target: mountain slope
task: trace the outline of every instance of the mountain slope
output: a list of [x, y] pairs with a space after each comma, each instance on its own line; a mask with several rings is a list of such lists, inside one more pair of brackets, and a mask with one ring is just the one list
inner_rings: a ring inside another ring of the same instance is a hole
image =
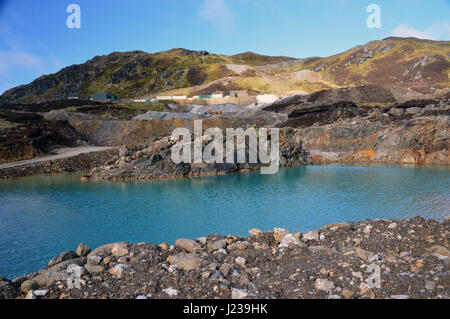
[[45, 100], [66, 98], [70, 93], [78, 93], [83, 96], [88, 97], [95, 92], [106, 91], [123, 98], [148, 95], [166, 90], [194, 86], [235, 74], [224, 65], [228, 63], [243, 62], [258, 65], [290, 60], [293, 58], [281, 57], [270, 57], [262, 56], [252, 53], [247, 53], [243, 55], [229, 56], [210, 54], [205, 51], [192, 51], [184, 49], [173, 49], [171, 50], [152, 54], [140, 51], [126, 52], [116, 52], [106, 56], [97, 56], [83, 64], [66, 67], [55, 74], [42, 76], [29, 84], [20, 86], [7, 91], [1, 97], [1, 101], [33, 102]]
[[262, 93], [273, 93], [284, 96], [299, 93], [309, 93], [327, 89], [371, 84], [378, 85], [394, 85], [413, 89], [422, 93], [433, 93], [437, 90], [449, 88], [450, 54], [450, 43], [409, 38], [390, 38], [379, 41], [373, 41], [333, 56], [324, 58], [295, 59], [287, 57], [270, 57], [248, 52], [231, 56], [213, 54], [203, 51], [192, 51], [184, 49], [176, 49], [152, 54], [140, 51], [126, 52], [116, 52], [106, 56], [98, 56], [82, 64], [67, 67], [55, 74], [42, 76], [29, 84], [20, 86], [7, 91], [0, 98], [0, 102], [32, 102], [65, 98], [72, 93], [78, 93], [85, 97], [100, 91], [107, 91], [121, 98], [147, 97], [157, 94], [185, 95], [198, 94], [219, 90], [246, 89]]
[[380, 85], [388, 84], [407, 87], [423, 93], [430, 93], [430, 88], [434, 87], [436, 89], [449, 87], [450, 55], [450, 41], [440, 41], [422, 40], [414, 38], [388, 38], [381, 41], [373, 41], [362, 46], [358, 46], [341, 54], [320, 60], [312, 67], [313, 71], [321, 73], [324, 78], [340, 86], [371, 84]]

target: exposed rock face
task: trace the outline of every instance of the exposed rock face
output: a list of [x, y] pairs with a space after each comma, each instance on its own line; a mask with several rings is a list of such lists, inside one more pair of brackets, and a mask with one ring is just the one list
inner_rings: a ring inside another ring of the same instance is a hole
[[288, 121], [277, 125], [283, 127], [289, 126], [299, 128], [299, 133], [309, 157], [314, 163], [339, 162], [367, 162], [448, 165], [450, 160], [449, 147], [450, 132], [449, 128], [450, 110], [450, 100], [447, 95], [435, 100], [413, 100], [384, 107], [357, 106], [351, 102], [338, 102], [332, 105], [308, 106], [289, 102], [284, 110], [290, 112]]
[[[193, 254], [174, 246], [164, 249], [158, 245], [143, 243], [137, 244], [117, 243], [105, 245], [94, 250], [88, 258], [76, 256], [31, 274], [11, 280], [0, 278], [0, 298], [66, 299], [71, 298], [209, 298], [239, 299], [290, 298], [318, 298], [322, 299], [339, 298], [355, 299], [368, 298], [449, 298], [449, 248], [450, 219], [443, 222], [416, 217], [408, 220], [383, 220], [341, 223], [328, 225], [304, 235], [291, 233], [277, 228], [273, 231], [255, 233], [247, 238], [231, 235], [210, 235], [192, 241], [199, 247]], [[219, 250], [211, 250], [212, 245], [220, 241], [226, 242]], [[281, 244], [273, 238], [280, 233], [285, 234]]]
[[314, 163], [339, 162], [349, 162], [423, 164], [431, 164], [446, 165], [450, 164], [449, 143], [450, 133], [448, 116], [431, 118], [419, 118], [400, 122], [395, 125], [385, 125], [368, 121], [363, 121], [352, 123], [342, 123], [302, 129], [300, 131], [305, 148], [309, 153]]
[[[264, 166], [259, 162], [254, 164], [250, 163], [246, 163], [242, 164], [238, 163], [226, 163], [226, 155], [224, 151], [224, 157], [223, 164], [219, 163], [208, 164], [204, 163], [198, 164], [193, 164], [185, 163], [175, 164], [171, 158], [171, 154], [172, 146], [176, 143], [168, 138], [162, 138], [148, 145], [129, 156], [122, 157], [112, 164], [95, 168], [90, 172], [90, 178], [94, 180], [128, 180], [153, 179], [179, 177], [189, 177], [230, 173], [248, 170], [254, 170]], [[283, 167], [303, 165], [308, 163], [307, 154], [303, 148], [298, 130], [287, 128], [280, 130], [280, 166]], [[209, 141], [203, 142], [203, 150], [209, 143]], [[225, 141], [224, 142], [224, 150], [226, 150]], [[248, 160], [248, 147], [246, 152]], [[235, 159], [237, 157], [235, 149]]]

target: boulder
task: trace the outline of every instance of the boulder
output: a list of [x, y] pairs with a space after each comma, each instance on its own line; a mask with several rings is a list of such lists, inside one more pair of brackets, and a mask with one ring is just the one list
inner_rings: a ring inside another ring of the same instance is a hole
[[255, 228], [249, 230], [249, 235], [252, 236], [256, 236], [262, 233], [263, 232], [259, 229]]
[[197, 250], [201, 250], [201, 245], [197, 242], [191, 239], [187, 239], [183, 238], [176, 240], [175, 247], [181, 250], [184, 250], [190, 253], [191, 253]]
[[249, 292], [245, 290], [234, 288], [232, 290], [232, 294], [231, 298], [234, 299], [245, 299], [249, 296]]
[[190, 254], [180, 253], [180, 254], [169, 256], [166, 260], [172, 265], [176, 264], [177, 265], [182, 269], [186, 271], [193, 270], [199, 270], [201, 264], [203, 260], [199, 257], [192, 254]]
[[91, 274], [97, 274], [102, 273], [105, 269], [106, 268], [102, 266], [97, 264], [89, 264], [89, 263], [85, 265], [85, 269]]
[[118, 278], [122, 278], [125, 272], [130, 266], [125, 264], [118, 264], [109, 270], [109, 273]]
[[302, 240], [305, 241], [305, 242], [314, 240], [317, 241], [319, 240], [319, 234], [318, 230], [314, 230], [309, 232], [308, 232], [304, 234]]
[[277, 242], [281, 242], [285, 235], [289, 234], [291, 233], [287, 230], [282, 228], [274, 228], [273, 233], [274, 231], [274, 238]]
[[227, 241], [223, 239], [220, 240], [216, 241], [211, 245], [211, 247], [209, 249], [210, 252], [213, 252], [217, 250], [225, 248], [227, 245]]
[[64, 251], [66, 252], [62, 252], [57, 258], [56, 263], [58, 263], [69, 260], [77, 258], [77, 254], [73, 251]]
[[279, 248], [296, 247], [300, 246], [302, 247], [306, 246], [304, 243], [299, 240], [299, 238], [291, 234], [286, 234], [288, 235], [284, 236], [279, 246]]
[[89, 254], [91, 250], [90, 246], [86, 245], [87, 244], [80, 243], [77, 248], [76, 253], [77, 256], [80, 257], [85, 257]]
[[332, 292], [332, 291], [335, 287], [335, 286], [333, 282], [326, 279], [316, 279], [315, 284], [315, 286], [316, 290], [321, 291], [328, 293]]

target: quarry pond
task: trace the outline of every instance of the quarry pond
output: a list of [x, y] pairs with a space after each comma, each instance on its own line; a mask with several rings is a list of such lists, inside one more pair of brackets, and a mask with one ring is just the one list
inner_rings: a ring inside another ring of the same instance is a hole
[[233, 234], [246, 236], [249, 229], [258, 228], [264, 231], [282, 227], [295, 232], [312, 230], [331, 223], [369, 219], [405, 219], [414, 216], [442, 220], [450, 213], [450, 168], [443, 166], [431, 166], [427, 167], [398, 165], [354, 166], [310, 166], [282, 169], [275, 175], [262, 175], [257, 172], [174, 180], [127, 182], [81, 182], [78, 175], [67, 175], [23, 178], [0, 181], [0, 276], [13, 278], [45, 267], [50, 259], [62, 251], [74, 250], [81, 241], [94, 248], [109, 243], [123, 241], [131, 243], [148, 242], [158, 244], [165, 241], [172, 244], [178, 238], [195, 238], [211, 234]]

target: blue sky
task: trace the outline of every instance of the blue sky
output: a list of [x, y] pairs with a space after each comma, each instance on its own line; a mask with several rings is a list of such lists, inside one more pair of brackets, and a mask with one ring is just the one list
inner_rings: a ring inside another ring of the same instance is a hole
[[[296, 57], [327, 56], [344, 51], [356, 45], [391, 36], [412, 36], [437, 40], [450, 40], [450, 0], [232, 0], [8, 0], [0, 0], [0, 94], [15, 86], [28, 83], [39, 76], [56, 72], [64, 66], [82, 63], [95, 56], [118, 51], [142, 50], [152, 52], [176, 48], [184, 48], [224, 54], [233, 54], [249, 51], [269, 55], [280, 55]], [[73, 3], [81, 7], [81, 29], [69, 29], [66, 25], [67, 16], [66, 7]], [[378, 4], [381, 10], [381, 29], [369, 29], [365, 23], [369, 15], [365, 10], [369, 4]]]

